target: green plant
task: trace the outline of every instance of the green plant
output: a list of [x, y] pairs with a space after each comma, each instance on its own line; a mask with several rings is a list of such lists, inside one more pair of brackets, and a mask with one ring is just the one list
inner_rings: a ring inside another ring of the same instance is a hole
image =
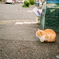
[[33, 0], [29, 0], [30, 4], [33, 5], [35, 4], [35, 1]]
[[29, 7], [30, 4], [29, 1], [24, 1], [24, 3], [23, 7]]

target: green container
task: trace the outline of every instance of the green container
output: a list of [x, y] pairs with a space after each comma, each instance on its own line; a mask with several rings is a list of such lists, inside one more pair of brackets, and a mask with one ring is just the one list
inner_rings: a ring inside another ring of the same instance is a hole
[[[49, 28], [47, 29], [52, 29], [57, 32], [59, 32], [59, 3], [44, 3], [43, 6], [43, 10], [40, 22], [41, 26], [41, 27], [43, 30]], [[46, 7], [47, 8], [44, 8], [44, 4]]]

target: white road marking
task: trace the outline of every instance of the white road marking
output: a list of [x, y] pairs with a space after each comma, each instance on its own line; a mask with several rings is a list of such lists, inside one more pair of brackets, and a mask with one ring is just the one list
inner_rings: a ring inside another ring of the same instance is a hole
[[17, 22], [14, 24], [21, 24], [19, 25], [26, 24], [37, 24], [39, 22]]

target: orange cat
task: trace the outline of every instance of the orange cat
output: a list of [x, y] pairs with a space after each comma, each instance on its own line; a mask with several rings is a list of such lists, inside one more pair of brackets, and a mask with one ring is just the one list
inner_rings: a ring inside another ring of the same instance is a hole
[[48, 42], [53, 42], [57, 39], [55, 39], [56, 37], [56, 33], [51, 29], [46, 29], [44, 30], [39, 30], [36, 32], [36, 36], [40, 39], [41, 42], [45, 42], [43, 41]]

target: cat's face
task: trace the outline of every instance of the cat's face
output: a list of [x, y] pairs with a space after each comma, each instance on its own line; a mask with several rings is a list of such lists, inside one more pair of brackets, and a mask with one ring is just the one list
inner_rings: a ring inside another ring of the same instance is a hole
[[37, 37], [38, 36], [43, 36], [44, 35], [44, 31], [42, 30], [37, 29], [39, 30], [36, 32]]

